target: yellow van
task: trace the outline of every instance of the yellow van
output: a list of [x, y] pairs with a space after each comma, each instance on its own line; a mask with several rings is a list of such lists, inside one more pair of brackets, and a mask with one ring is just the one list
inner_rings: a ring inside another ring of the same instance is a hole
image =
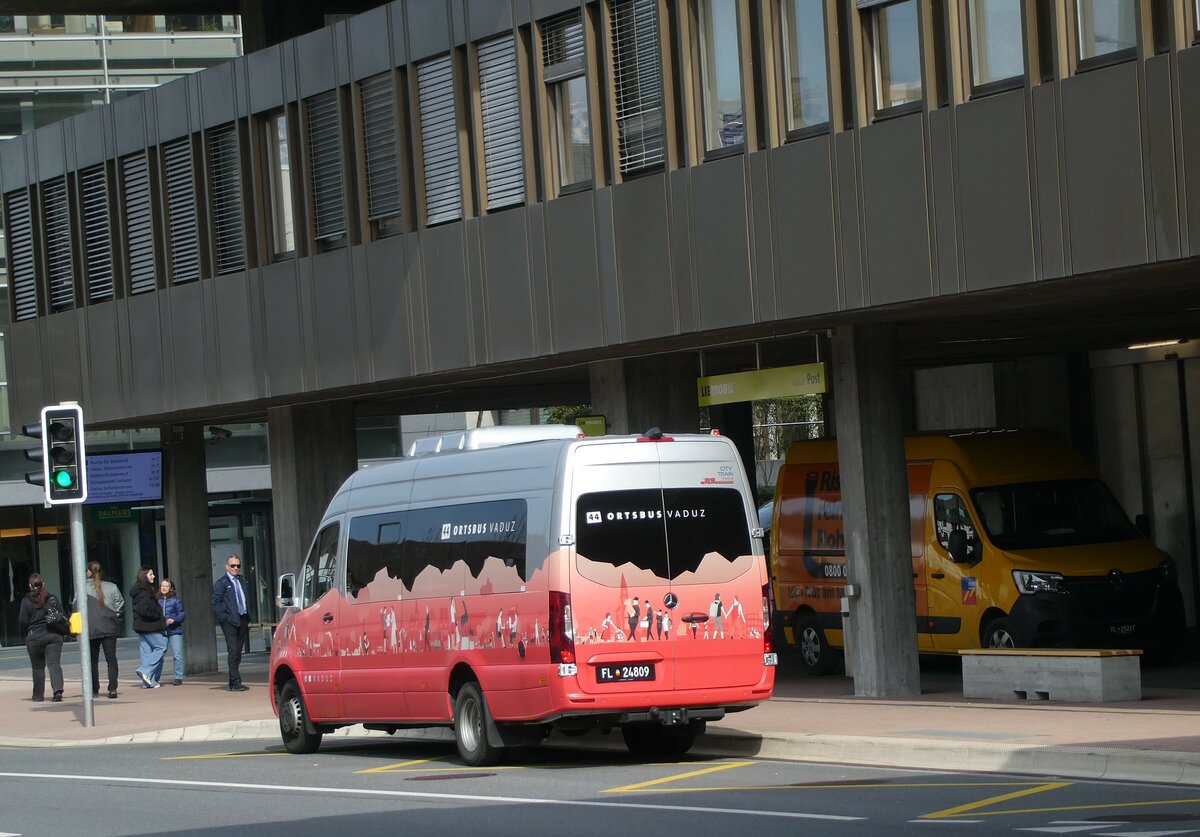
[[[1111, 493], [1083, 457], [1052, 432], [1020, 430], [908, 436], [905, 440], [911, 524], [911, 548], [919, 651], [949, 654], [968, 647], [1081, 647], [1112, 646], [1161, 648], [1180, 638], [1184, 625], [1183, 605], [1173, 561], [1132, 524]], [[837, 662], [832, 650], [842, 646], [840, 602], [846, 580], [845, 547], [836, 440], [800, 441], [791, 447], [777, 479], [770, 554], [776, 634], [799, 650], [806, 669], [823, 674]]]

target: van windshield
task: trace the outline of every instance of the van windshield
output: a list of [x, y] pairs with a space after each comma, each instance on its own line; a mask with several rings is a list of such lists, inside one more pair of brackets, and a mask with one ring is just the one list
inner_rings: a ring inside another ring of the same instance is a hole
[[635, 489], [588, 493], [580, 496], [576, 505], [577, 553], [592, 562], [617, 567], [628, 564], [640, 570], [647, 570], [662, 581], [678, 578], [682, 573], [695, 573], [706, 555], [717, 554], [729, 562], [752, 552], [743, 495], [736, 490], [719, 488], [668, 488], [664, 489]]
[[1080, 545], [1131, 540], [1141, 537], [1105, 484], [1097, 479], [1078, 479], [1006, 485], [976, 489], [970, 492], [980, 519], [992, 542], [1001, 549], [1029, 549]]

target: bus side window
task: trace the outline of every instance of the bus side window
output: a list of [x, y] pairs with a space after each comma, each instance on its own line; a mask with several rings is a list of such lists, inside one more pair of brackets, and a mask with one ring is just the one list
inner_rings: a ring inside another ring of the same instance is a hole
[[339, 526], [336, 522], [322, 530], [313, 546], [301, 572], [302, 607], [308, 607], [316, 602], [334, 586], [336, 575], [337, 549]]
[[963, 531], [966, 537], [966, 553], [968, 563], [973, 564], [979, 561], [981, 557], [975, 527], [964, 502], [957, 494], [938, 494], [935, 498], [935, 520], [937, 539], [942, 548], [949, 551], [950, 532], [958, 530]]

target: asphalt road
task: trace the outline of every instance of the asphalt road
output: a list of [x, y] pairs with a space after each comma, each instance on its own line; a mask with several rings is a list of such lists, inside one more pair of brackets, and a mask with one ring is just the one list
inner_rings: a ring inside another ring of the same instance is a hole
[[726, 837], [731, 834], [896, 835], [1097, 834], [1112, 837], [1200, 834], [1200, 790], [1177, 787], [938, 772], [868, 769], [759, 760], [689, 758], [680, 762], [642, 763], [617, 750], [589, 750], [547, 747], [528, 751], [520, 761], [493, 768], [465, 768], [449, 743], [399, 741], [330, 743], [313, 756], [289, 756], [274, 739], [221, 745], [212, 743], [47, 749], [0, 749], [0, 783], [4, 788], [0, 835], [285, 834], [331, 837], [379, 834], [487, 835], [684, 835]]

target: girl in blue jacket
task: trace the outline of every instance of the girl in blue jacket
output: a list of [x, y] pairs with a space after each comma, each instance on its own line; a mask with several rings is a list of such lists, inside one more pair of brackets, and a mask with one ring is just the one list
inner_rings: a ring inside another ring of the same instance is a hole
[[[167, 578], [163, 578], [160, 584], [160, 604], [164, 613], [165, 633], [174, 663], [174, 676], [173, 685], [177, 686], [182, 685], [184, 674], [184, 648], [183, 625], [186, 615], [184, 605], [178, 595], [174, 583]], [[164, 663], [160, 660], [154, 679], [159, 681]]]

